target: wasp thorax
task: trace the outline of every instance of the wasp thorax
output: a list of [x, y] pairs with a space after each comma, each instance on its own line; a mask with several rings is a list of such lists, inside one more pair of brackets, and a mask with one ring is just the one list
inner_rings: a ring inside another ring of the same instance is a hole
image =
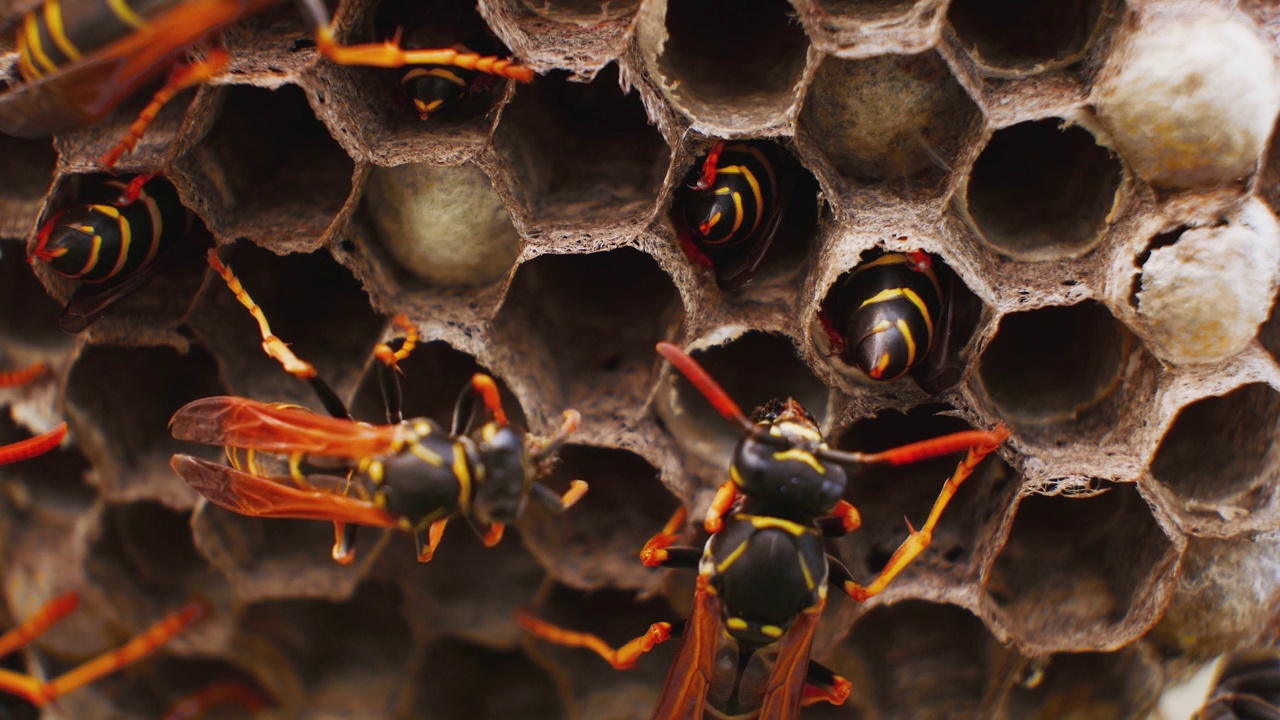
[[509, 426], [501, 426], [491, 423], [482, 427], [475, 436], [478, 459], [475, 475], [475, 495], [473, 501], [473, 514], [476, 520], [485, 524], [494, 522], [507, 523], [514, 522], [522, 513], [527, 497], [527, 489], [533, 475], [525, 450], [523, 433]]

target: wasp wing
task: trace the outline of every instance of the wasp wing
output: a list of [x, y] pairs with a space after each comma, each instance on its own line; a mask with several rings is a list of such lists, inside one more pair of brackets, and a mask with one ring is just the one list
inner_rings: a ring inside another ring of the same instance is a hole
[[[151, 261], [115, 281], [99, 283], [81, 283], [65, 307], [59, 319], [59, 326], [65, 333], [76, 334], [87, 328], [118, 302], [173, 265], [181, 256], [180, 247], [169, 247]], [[185, 240], [178, 245], [187, 245]]]
[[719, 599], [706, 586], [708, 580], [699, 576], [693, 609], [685, 628], [677, 655], [670, 668], [652, 720], [699, 720], [703, 717], [707, 692], [711, 685], [715, 653], [720, 632], [720, 620]]
[[391, 453], [397, 442], [398, 426], [374, 426], [312, 413], [303, 409], [279, 406], [231, 396], [218, 396], [196, 400], [179, 409], [170, 422], [173, 437], [180, 440], [284, 454], [302, 453], [310, 455], [353, 458], [360, 458]]
[[370, 502], [322, 490], [293, 487], [289, 478], [267, 478], [254, 475], [217, 463], [187, 455], [174, 455], [170, 466], [191, 487], [214, 504], [246, 516], [336, 521], [367, 526], [391, 528], [400, 526], [398, 518]]
[[810, 650], [818, 621], [826, 600], [821, 598], [816, 605], [801, 612], [778, 644], [777, 654], [761, 704], [759, 717], [774, 720], [794, 720], [799, 717], [809, 665]]

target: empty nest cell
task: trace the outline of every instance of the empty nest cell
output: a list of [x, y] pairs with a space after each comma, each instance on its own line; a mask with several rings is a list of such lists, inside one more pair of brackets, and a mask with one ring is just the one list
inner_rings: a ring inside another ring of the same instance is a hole
[[1068, 306], [1055, 306], [1003, 316], [994, 337], [980, 356], [977, 375], [983, 391], [1007, 419], [1026, 430], [1064, 428], [1083, 435], [1104, 436], [1114, 431], [1117, 416], [1137, 411], [1124, 401], [1132, 401], [1142, 385], [1129, 371], [1131, 356], [1142, 351], [1136, 338], [1101, 304], [1091, 300]]
[[170, 717], [164, 713], [180, 713], [186, 704], [204, 696], [214, 702], [198, 715], [178, 714], [173, 717], [179, 720], [198, 717], [202, 720], [243, 720], [265, 716], [257, 714], [277, 704], [270, 691], [262, 687], [252, 671], [228, 659], [205, 657], [182, 657], [160, 654], [150, 657], [121, 676], [109, 677], [99, 682], [115, 711], [129, 713], [126, 717]]
[[506, 346], [522, 354], [526, 366], [552, 372], [562, 394], [555, 401], [575, 408], [590, 418], [593, 408], [603, 402], [641, 401], [648, 388], [656, 356], [655, 343], [665, 338], [681, 312], [680, 298], [673, 283], [650, 256], [630, 247], [584, 255], [542, 255], [520, 265], [494, 321], [495, 332]]
[[624, 94], [620, 88], [617, 64], [609, 64], [590, 83], [572, 82], [564, 71], [554, 71], [519, 90], [505, 111], [494, 138], [495, 146], [511, 166], [515, 188], [527, 212], [535, 221], [619, 223], [623, 219], [639, 220], [652, 209], [672, 154], [661, 134], [650, 123], [638, 92]]
[[562, 22], [575, 23], [588, 21], [600, 23], [615, 19], [624, 18], [635, 13], [641, 4], [640, 0], [519, 0], [520, 4], [532, 12], [545, 17]]
[[947, 19], [961, 44], [984, 70], [995, 76], [1021, 76], [1071, 64], [1084, 56], [1106, 22], [1119, 12], [1112, 0], [955, 0], [948, 9]]
[[886, 720], [943, 720], [947, 718], [978, 717], [993, 671], [997, 644], [981, 620], [968, 611], [954, 605], [912, 600], [888, 606], [877, 606], [859, 619], [842, 643], [827, 658], [830, 668], [853, 682], [854, 690], [848, 704], [855, 706], [868, 705], [867, 715]]
[[[78, 516], [88, 511], [97, 495], [83, 482], [90, 467], [88, 462], [75, 446], [66, 444], [38, 457], [0, 467], [0, 494], [15, 511], [70, 516]], [[0, 404], [0, 446], [28, 439], [34, 434], [12, 421], [8, 408]], [[14, 523], [5, 523], [11, 531]]]
[[643, 20], [639, 32], [639, 44], [651, 71], [673, 104], [696, 121], [738, 131], [756, 129], [778, 123], [791, 105], [806, 64], [809, 42], [799, 22], [794, 19], [792, 6], [784, 0], [768, 0], [745, 5], [728, 0], [685, 0], [677, 2], [653, 2], [652, 16]]
[[[209, 577], [204, 560], [196, 551], [192, 539], [189, 512], [176, 512], [153, 502], [138, 502], [108, 506], [102, 516], [100, 533], [90, 546], [85, 570], [91, 582], [104, 589], [115, 605], [127, 613], [137, 613], [144, 618], [184, 604], [198, 591], [206, 593], [217, 588], [201, 581]], [[146, 603], [141, 609], [139, 603]]]
[[563, 717], [565, 709], [553, 677], [535, 664], [520, 650], [501, 651], [445, 637], [427, 647], [414, 685], [416, 696], [410, 717], [430, 717], [442, 720], [504, 720], [517, 717], [532, 720], [550, 720]]
[[354, 163], [313, 114], [301, 89], [288, 85], [274, 91], [248, 86], [231, 86], [222, 90], [221, 107], [205, 138], [179, 164], [181, 173], [194, 175], [204, 204], [201, 211], [210, 229], [223, 241], [246, 236], [260, 241], [285, 239], [297, 247], [316, 247], [351, 194]]
[[1187, 510], [1217, 514], [1228, 520], [1239, 518], [1261, 508], [1273, 495], [1280, 458], [1280, 450], [1274, 441], [1280, 422], [1280, 394], [1266, 384], [1256, 383], [1242, 386], [1224, 395], [1204, 398], [1182, 408], [1163, 437], [1150, 464], [1152, 475], [1172, 491]]
[[1062, 121], [1056, 118], [1019, 123], [994, 132], [973, 166], [962, 200], [975, 231], [996, 251], [1021, 260], [1041, 260], [1082, 255], [1092, 249], [1100, 240], [1121, 200], [1119, 194], [1124, 176], [1122, 162], [1106, 148], [1098, 145], [1092, 134], [1079, 126], [1061, 127]]
[[1152, 708], [1159, 694], [1163, 679], [1159, 668], [1136, 647], [1108, 653], [1061, 653], [1031, 660], [1018, 682], [1009, 690], [996, 717], [1000, 720], [1014, 720], [1020, 718], [1143, 718]]
[[1157, 620], [1158, 585], [1169, 581], [1179, 552], [1160, 527], [1134, 485], [1096, 481], [1097, 494], [1086, 497], [1030, 495], [1020, 498], [1008, 537], [985, 578], [985, 591], [1000, 609], [1018, 644], [1038, 651], [1089, 651], [1114, 649], [1137, 637]]
[[808, 89], [799, 122], [800, 132], [815, 144], [850, 186], [885, 186], [895, 193], [907, 197], [939, 197], [958, 159], [975, 140], [981, 125], [981, 112], [936, 51], [914, 55], [887, 55], [861, 60], [845, 60], [835, 57], [825, 58]]
[[67, 411], [79, 443], [94, 464], [99, 486], [106, 497], [123, 500], [152, 499], [183, 510], [192, 507], [196, 497], [169, 468], [170, 457], [179, 451], [217, 457], [216, 448], [194, 449], [171, 438], [168, 428], [170, 418], [180, 407], [197, 398], [225, 394], [214, 358], [201, 347], [192, 347], [185, 355], [168, 346], [132, 347], [91, 345], [84, 350], [71, 369], [66, 388]]
[[[917, 528], [924, 522], [943, 486], [966, 454], [961, 452], [931, 460], [899, 466], [869, 466], [852, 470], [844, 498], [859, 509], [864, 526], [839, 542], [843, 558], [855, 574], [869, 582], [885, 565], [909, 532], [902, 521], [904, 516]], [[993, 532], [1018, 490], [1015, 472], [996, 456], [986, 461], [960, 486], [935, 529], [930, 547], [908, 568], [898, 583], [917, 574], [946, 576], [949, 584], [972, 574], [979, 545]], [[888, 411], [853, 424], [834, 445], [837, 449], [861, 452], [878, 452], [899, 446], [973, 428], [962, 419], [944, 413], [952, 409], [942, 404], [916, 407], [907, 413]]]
[[925, 3], [933, 3], [937, 0], [817, 0], [817, 5], [827, 13], [861, 22], [881, 22], [896, 19], [906, 15], [915, 8]]
[[24, 237], [30, 230], [53, 180], [58, 155], [49, 139], [23, 139], [0, 134], [0, 156], [6, 160], [0, 168], [0, 237], [9, 238]]
[[670, 494], [660, 480], [657, 469], [642, 457], [626, 449], [569, 444], [561, 449], [556, 469], [544, 482], [554, 490], [562, 493], [573, 479], [585, 480], [591, 488], [578, 503], [561, 515], [555, 515], [531, 502], [522, 527], [526, 543], [560, 581], [575, 587], [596, 588], [606, 585], [619, 588], [652, 588], [658, 578], [639, 563], [638, 554], [648, 539], [662, 527], [679, 506], [679, 501]]
[[15, 241], [0, 242], [0, 342], [9, 352], [0, 354], [0, 370], [12, 370], [17, 369], [5, 363], [5, 355], [17, 348], [28, 348], [42, 352], [54, 352], [64, 349], [71, 344], [72, 339], [58, 330], [57, 319], [61, 312], [61, 305], [50, 297], [31, 270], [27, 261], [23, 243]]
[[[689, 354], [715, 379], [748, 415], [770, 400], [794, 398], [814, 415], [821, 427], [827, 420], [829, 390], [799, 357], [791, 339], [778, 334], [750, 330], [730, 340], [716, 343], [695, 343]], [[734, 448], [742, 437], [741, 431], [727, 420], [680, 374], [672, 370], [658, 390], [656, 408], [668, 430], [682, 448], [719, 468], [727, 468]]]

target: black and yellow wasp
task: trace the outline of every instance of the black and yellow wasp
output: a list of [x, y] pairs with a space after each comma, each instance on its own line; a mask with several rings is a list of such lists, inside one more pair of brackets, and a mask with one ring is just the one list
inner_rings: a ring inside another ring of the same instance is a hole
[[[111, 169], [124, 154], [132, 150], [161, 108], [182, 90], [209, 81], [230, 67], [230, 55], [211, 41], [226, 26], [279, 4], [280, 0], [45, 0], [38, 7], [25, 13], [17, 24], [18, 69], [23, 81], [0, 93], [0, 132], [21, 137], [40, 137], [93, 124], [170, 69], [170, 78], [138, 116], [126, 136], [100, 159], [104, 169]], [[396, 68], [408, 65], [447, 65], [526, 82], [532, 80], [533, 72], [504, 58], [485, 56], [453, 49], [402, 49], [397, 40], [346, 46], [336, 41], [328, 9], [321, 0], [294, 0], [315, 29], [316, 50], [338, 64]], [[198, 46], [205, 46], [204, 58], [184, 63], [184, 57]]]
[[117, 302], [146, 283], [171, 263], [175, 256], [173, 249], [190, 236], [195, 216], [182, 203], [172, 185], [159, 175], [141, 175], [128, 182], [111, 179], [90, 186], [78, 198], [76, 203], [53, 214], [37, 232], [35, 245], [29, 252], [30, 260], [46, 262], [59, 274], [82, 283], [67, 304], [60, 319], [61, 329], [73, 333], [85, 329]]
[[[644, 653], [673, 636], [683, 638], [652, 717], [656, 720], [698, 720], [705, 717], [739, 720], [796, 720], [802, 706], [824, 701], [841, 705], [850, 693], [850, 683], [808, 657], [830, 581], [859, 603], [879, 593], [930, 543], [932, 532], [951, 497], [980, 461], [1009, 436], [1003, 425], [991, 431], [965, 431], [872, 454], [830, 450], [812, 415], [793, 400], [775, 400], [758, 409], [753, 423], [697, 362], [674, 345], [659, 342], [658, 351], [745, 435], [734, 451], [727, 480], [717, 492], [703, 525], [711, 537], [703, 548], [674, 546], [684, 524], [684, 508], [640, 551], [643, 564], [650, 566], [699, 569], [692, 614], [685, 623], [655, 623], [646, 634], [615, 650], [593, 635], [561, 628], [523, 612], [518, 619], [529, 632], [554, 643], [591, 649], [619, 668], [631, 667]], [[945, 484], [924, 525], [910, 533], [872, 584], [860, 585], [837, 559], [826, 554], [824, 538], [848, 534], [862, 525], [859, 511], [842, 498], [851, 471], [869, 464], [904, 464], [968, 449], [968, 454]]]
[[791, 165], [780, 147], [769, 141], [721, 141], [715, 144], [699, 165], [695, 182], [676, 190], [671, 217], [684, 252], [692, 262], [713, 271], [718, 285], [725, 290], [737, 288], [752, 278], [779, 231], [794, 182]]
[[[492, 86], [494, 77], [473, 69], [469, 70], [450, 65], [434, 64], [407, 68], [400, 74], [400, 82], [422, 120], [427, 120], [431, 115], [447, 108], [455, 106], [475, 94], [484, 92]], [[453, 46], [459, 53], [492, 55], [499, 51], [497, 44], [487, 33], [480, 32], [471, 36], [466, 40]], [[411, 40], [406, 42], [406, 47], [415, 47]]]
[[[211, 250], [208, 261], [259, 323], [265, 351], [290, 373], [310, 384], [331, 418], [300, 408], [228, 396], [197, 399], [177, 411], [170, 424], [175, 439], [227, 447], [230, 466], [187, 455], [175, 455], [170, 465], [187, 484], [216, 505], [247, 516], [334, 521], [336, 538], [332, 557], [343, 564], [354, 560], [354, 526], [393, 528], [413, 533], [420, 562], [430, 561], [451, 516], [462, 515], [490, 546], [500, 541], [506, 524], [518, 519], [530, 494], [558, 513], [575, 503], [588, 490], [585, 482], [575, 481], [563, 496], [537, 482], [549, 469], [550, 459], [579, 422], [578, 412], [566, 410], [562, 428], [551, 438], [535, 438], [508, 424], [495, 381], [487, 375], [477, 373], [460, 395], [448, 433], [429, 418], [403, 419], [398, 365], [417, 344], [417, 330], [401, 315], [395, 321], [405, 335], [375, 349], [388, 424], [374, 425], [355, 421], [342, 401], [310, 364], [297, 357], [271, 330], [265, 316], [229, 268]], [[287, 471], [274, 475], [262, 462], [264, 454], [284, 459]]]

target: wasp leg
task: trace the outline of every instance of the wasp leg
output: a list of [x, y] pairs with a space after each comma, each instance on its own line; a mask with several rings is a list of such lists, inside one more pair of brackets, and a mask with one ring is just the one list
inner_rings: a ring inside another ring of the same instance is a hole
[[339, 64], [381, 67], [400, 67], [406, 65], [449, 65], [494, 75], [523, 82], [530, 82], [534, 75], [531, 68], [519, 65], [510, 59], [464, 52], [452, 48], [432, 49], [402, 49], [397, 38], [383, 42], [352, 45], [343, 45], [336, 42], [331, 24], [318, 26], [316, 32], [317, 49], [322, 55]]
[[50, 451], [61, 443], [67, 431], [67, 425], [64, 421], [49, 431], [31, 438], [0, 447], [0, 466], [32, 458]]
[[704, 161], [699, 180], [691, 187], [696, 190], [706, 190], [713, 184], [717, 176], [718, 164], [721, 155], [727, 143], [725, 140], [719, 140], [713, 147]]
[[644, 653], [648, 652], [661, 643], [679, 634], [672, 634], [672, 624], [667, 622], [654, 623], [644, 635], [634, 639], [615, 649], [593, 634], [568, 630], [539, 619], [521, 610], [517, 615], [518, 622], [530, 634], [556, 644], [569, 647], [578, 647], [588, 649], [596, 653], [616, 669], [630, 669]]
[[132, 151], [150, 123], [154, 120], [162, 108], [166, 104], [178, 93], [187, 88], [204, 83], [221, 73], [229, 65], [230, 57], [225, 50], [215, 49], [210, 51], [206, 58], [174, 69], [164, 87], [159, 90], [130, 127], [128, 136], [101, 157], [100, 162], [105, 170], [110, 171], [124, 154]]
[[829, 351], [826, 354], [827, 357], [836, 357], [842, 354], [846, 346], [846, 340], [843, 334], [838, 330], [828, 314], [825, 310], [819, 310], [818, 317], [828, 338]]
[[815, 452], [818, 457], [834, 462], [851, 465], [884, 464], [894, 466], [910, 464], [964, 450], [972, 450], [980, 448], [991, 448], [982, 452], [983, 457], [1010, 436], [1009, 430], [1001, 423], [990, 431], [972, 430], [959, 432], [906, 445], [876, 453], [845, 452], [823, 448]]
[[677, 231], [682, 251], [692, 264], [708, 271], [714, 271], [715, 267], [714, 263], [710, 257], [697, 245], [692, 236], [687, 230], [682, 228]]
[[589, 487], [587, 483], [579, 479], [571, 480], [570, 488], [563, 495], [559, 495], [537, 481], [530, 486], [530, 493], [551, 510], [556, 513], [561, 513], [576, 504], [586, 493]]
[[831, 515], [817, 518], [816, 522], [825, 536], [831, 538], [842, 537], [859, 529], [862, 523], [859, 511], [850, 503], [842, 499], [837, 503]]
[[426, 532], [419, 531], [414, 533], [418, 562], [423, 563], [431, 561], [444, 533], [449, 517], [445, 517], [432, 523]]
[[563, 419], [562, 426], [551, 437], [535, 439], [530, 442], [529, 452], [531, 458], [535, 463], [545, 460], [558, 450], [577, 429], [580, 423], [581, 416], [576, 410], [568, 409], [563, 412]]
[[27, 676], [9, 671], [0, 670], [0, 689], [20, 696], [37, 707], [42, 707], [62, 696], [145, 657], [169, 641], [206, 612], [207, 606], [201, 602], [193, 602], [171, 614], [149, 629], [131, 640], [122, 647], [108, 651], [49, 682], [43, 682]]
[[481, 539], [482, 543], [485, 547], [493, 547], [500, 543], [505, 531], [505, 527], [504, 523], [494, 522], [489, 525]]
[[723, 518], [738, 496], [738, 486], [731, 480], [721, 484], [708, 509], [703, 528], [712, 535], [718, 532], [723, 528]]
[[404, 314], [398, 314], [392, 322], [403, 331], [404, 335], [375, 347], [374, 356], [379, 362], [379, 383], [385, 407], [388, 424], [397, 424], [403, 421], [402, 406], [402, 395], [399, 377], [403, 372], [397, 364], [408, 357], [417, 344], [419, 337], [416, 326], [412, 325]]
[[853, 685], [846, 679], [817, 662], [810, 659], [806, 675], [806, 682], [803, 693], [802, 705], [807, 706], [823, 702], [827, 702], [833, 705], [843, 705], [850, 695]]
[[144, 185], [161, 174], [157, 172], [151, 173], [144, 173], [133, 178], [128, 184], [117, 201], [119, 205], [124, 206], [130, 205], [138, 199], [142, 193], [142, 189]]
[[676, 511], [662, 530], [648, 541], [640, 552], [641, 561], [646, 567], [697, 568], [703, 552], [699, 548], [674, 546], [680, 535], [687, 516], [687, 509], [682, 505]]
[[0, 637], [0, 656], [7, 655], [24, 646], [40, 636], [52, 626], [76, 610], [80, 604], [78, 594], [72, 591], [49, 600], [32, 616]]
[[842, 587], [855, 601], [862, 602], [879, 593], [911, 562], [930, 544], [933, 531], [943, 511], [965, 479], [969, 477], [978, 464], [1009, 436], [1009, 431], [1002, 424], [992, 433], [994, 441], [972, 447], [951, 476], [946, 482], [925, 523], [919, 530], [912, 529], [909, 522], [910, 534], [897, 549], [877, 578], [869, 585], [863, 586], [849, 580], [843, 582]]
[[15, 387], [27, 384], [48, 370], [48, 366], [43, 362], [38, 361], [25, 368], [17, 370], [0, 372], [0, 388]]
[[229, 680], [212, 684], [181, 699], [167, 711], [161, 720], [191, 720], [202, 717], [212, 708], [233, 703], [237, 704], [248, 714], [269, 708], [271, 703], [246, 683], [236, 680]]

